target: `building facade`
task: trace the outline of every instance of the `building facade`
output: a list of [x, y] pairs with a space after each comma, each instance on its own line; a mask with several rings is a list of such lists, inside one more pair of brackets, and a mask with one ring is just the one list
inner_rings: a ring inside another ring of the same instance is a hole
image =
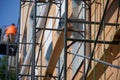
[[24, 80], [55, 80], [53, 79], [62, 80], [119, 80], [120, 78], [120, 57], [119, 59], [120, 51], [120, 36], [119, 19], [120, 21], [119, 15], [120, 1], [118, 0], [46, 0], [40, 0], [36, 1], [30, 0], [26, 1], [26, 0], [25, 1], [21, 1], [21, 10], [20, 29], [19, 54], [17, 55], [18, 57], [18, 68], [19, 70], [18, 75], [19, 79]]

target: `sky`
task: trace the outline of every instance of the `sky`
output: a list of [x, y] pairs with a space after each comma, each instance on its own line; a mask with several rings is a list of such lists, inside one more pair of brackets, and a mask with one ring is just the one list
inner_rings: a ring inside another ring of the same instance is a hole
[[[13, 23], [17, 25], [18, 24], [19, 14], [19, 1], [21, 0], [0, 0], [0, 27], [4, 28], [4, 25], [8, 26], [12, 24]], [[0, 56], [1, 58], [1, 54]]]
[[15, 23], [17, 26], [19, 15], [19, 1], [21, 0], [0, 0], [0, 27], [4, 26], [2, 25], [8, 25], [6, 26], [13, 24], [11, 23]]

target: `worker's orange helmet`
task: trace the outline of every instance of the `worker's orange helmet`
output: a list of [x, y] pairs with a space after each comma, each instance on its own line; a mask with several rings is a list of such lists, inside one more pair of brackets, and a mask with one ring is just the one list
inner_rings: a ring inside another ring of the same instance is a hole
[[10, 33], [11, 34], [16, 35], [17, 31], [17, 29], [15, 25], [16, 24], [11, 24], [11, 25], [7, 27], [5, 32], [6, 34], [7, 37]]

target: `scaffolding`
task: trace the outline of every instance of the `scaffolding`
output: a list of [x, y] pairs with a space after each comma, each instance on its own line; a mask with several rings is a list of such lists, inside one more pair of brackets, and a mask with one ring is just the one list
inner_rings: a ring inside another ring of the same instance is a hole
[[[72, 80], [89, 80], [93, 79], [98, 80], [103, 73], [104, 75], [104, 80], [106, 80], [106, 75], [107, 73], [105, 72], [108, 67], [112, 67], [119, 70], [120, 66], [118, 65], [112, 64], [113, 59], [112, 59], [110, 60], [105, 57], [110, 57], [114, 54], [114, 59], [119, 53], [120, 43], [120, 35], [119, 25], [120, 27], [119, 20], [119, 13], [120, 1], [118, 0], [108, 1], [110, 0], [103, 1], [103, 12], [100, 16], [100, 20], [97, 20], [96, 16], [97, 12], [96, 13], [97, 5], [101, 5], [100, 1], [94, 0], [93, 1], [89, 0], [78, 0], [78, 2], [82, 2], [79, 5], [81, 4], [84, 12], [86, 12], [82, 15], [85, 15], [83, 19], [75, 18], [71, 15], [73, 15], [72, 8], [72, 0], [27, 0], [20, 0], [20, 17], [19, 30], [22, 30], [21, 26], [23, 19], [25, 18], [21, 19], [22, 15], [22, 8], [28, 5], [30, 6], [26, 8], [28, 11], [26, 15], [32, 17], [33, 21], [32, 35], [32, 39], [28, 42], [22, 42], [23, 40], [23, 35], [21, 38], [21, 35], [26, 32], [24, 30], [23, 33], [19, 33], [19, 41], [18, 46], [19, 46], [17, 55], [16, 56], [16, 80], [27, 80], [25, 79], [36, 80], [38, 79], [43, 80], [51, 80], [49, 79], [65, 80], [69, 79], [68, 76], [69, 73], [67, 73], [76, 58], [77, 57], [81, 58], [81, 62], [79, 63], [77, 68], [74, 73], [74, 74], [71, 79]], [[52, 49], [52, 50], [49, 61], [48, 60], [48, 65], [44, 65], [43, 62], [43, 55], [44, 50], [43, 50], [45, 31], [56, 32], [60, 35], [59, 36], [54, 45], [54, 49]], [[105, 38], [106, 32], [105, 33], [106, 27], [111, 27], [111, 26], [116, 28], [112, 38], [111, 40]], [[55, 20], [53, 24], [58, 20], [60, 25], [58, 26], [65, 26], [61, 28], [57, 28], [51, 27], [53, 28], [47, 28], [48, 20], [50, 21], [50, 19]], [[26, 47], [29, 45], [28, 51], [25, 55], [22, 64], [20, 63], [20, 59], [21, 55], [20, 54], [22, 44]], [[106, 14], [113, 9], [118, 9], [117, 11], [116, 22], [110, 22], [106, 20], [108, 19], [109, 21], [112, 16], [113, 15]], [[99, 44], [103, 46], [104, 48], [102, 57], [96, 58], [95, 54], [97, 49], [99, 48]], [[76, 42], [79, 43], [78, 51], [75, 52], [75, 53], [68, 50], [69, 49], [74, 46], [72, 45], [76, 43]], [[42, 11], [41, 12], [42, 15], [38, 15], [38, 6], [42, 5], [45, 6], [44, 7], [45, 11], [46, 12]], [[50, 12], [52, 12], [56, 9], [50, 10], [55, 7], [58, 7], [58, 15], [60, 16], [54, 15], [50, 16]], [[80, 24], [84, 26], [82, 30], [78, 29], [78, 30], [74, 28], [76, 24]], [[95, 6], [94, 13], [95, 17], [93, 22], [91, 16], [93, 13], [91, 10], [93, 5]], [[95, 72], [97, 71], [99, 67], [104, 68], [104, 71], [101, 71], [98, 76], [95, 75], [99, 72]], [[71, 37], [71, 34], [76, 34], [78, 32], [81, 38]], [[82, 45], [83, 47], [83, 55], [78, 54], [81, 47]], [[68, 65], [69, 58], [68, 60], [68, 55], [72, 55], [73, 57], [69, 64]], [[63, 63], [61, 66], [61, 59], [62, 51], [63, 49], [64, 53], [62, 57], [63, 59]], [[40, 19], [41, 19], [41, 23], [39, 23], [40, 24], [45, 24], [41, 26], [40, 28], [38, 24], [39, 20]], [[64, 15], [62, 12], [62, 6], [64, 6]], [[25, 19], [25, 24], [24, 26], [27, 26], [27, 19]], [[78, 79], [78, 77], [80, 70], [82, 70], [81, 74]], [[38, 70], [39, 68], [39, 73], [36, 74], [36, 70]], [[57, 75], [53, 75], [55, 70]], [[90, 70], [93, 74], [89, 74]], [[78, 14], [81, 14], [80, 11], [82, 11], [81, 9]], [[24, 36], [28, 38], [28, 35]], [[110, 45], [107, 47], [106, 49], [106, 45]], [[30, 12], [32, 12], [32, 16], [31, 14]], [[106, 17], [110, 17], [109, 19]], [[103, 35], [103, 37], [100, 36]], [[37, 63], [39, 62], [40, 64]], [[101, 63], [99, 64], [96, 63]], [[92, 75], [93, 77], [90, 76]]]

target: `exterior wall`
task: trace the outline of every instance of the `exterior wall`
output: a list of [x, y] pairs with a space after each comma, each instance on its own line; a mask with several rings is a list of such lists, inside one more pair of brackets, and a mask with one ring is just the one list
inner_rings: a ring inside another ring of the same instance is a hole
[[[27, 62], [28, 63], [25, 63], [26, 57], [26, 56], [26, 55], [31, 53], [32, 45], [30, 44], [25, 44], [27, 43], [31, 43], [32, 41], [32, 35], [31, 37], [32, 31], [32, 25], [31, 21], [32, 21], [30, 17], [31, 12], [32, 10], [33, 4], [32, 4], [28, 2], [29, 3], [25, 2], [27, 3], [22, 3], [21, 8], [21, 19], [20, 23], [21, 21], [20, 26], [21, 24], [20, 29], [20, 43], [26, 43], [24, 44], [20, 44], [19, 47], [19, 58], [20, 62], [19, 65], [27, 65], [30, 64], [30, 58], [29, 59]], [[23, 66], [19, 66], [20, 71], [20, 75], [21, 74], [25, 75], [23, 74], [29, 74], [29, 71], [27, 70], [31, 70], [30, 67], [26, 66], [27, 67], [24, 66], [25, 69], [26, 67], [25, 71], [23, 68]], [[25, 77], [21, 77], [21, 79], [25, 80], [30, 78], [23, 76]], [[32, 56], [28, 56], [27, 57], [31, 57]]]
[[[91, 72], [88, 74], [90, 74], [87, 79], [89, 80], [93, 79], [98, 80], [119, 80], [120, 78], [119, 74], [118, 76], [120, 70], [112, 67], [109, 67], [107, 66], [93, 61], [92, 64], [91, 68]], [[115, 58], [120, 54], [119, 50], [117, 53], [116, 47], [117, 45], [101, 44], [97, 44], [95, 51], [95, 53], [94, 58], [96, 59], [105, 61], [114, 65], [120, 66], [119, 65], [119, 58]], [[96, 22], [100, 22], [102, 18], [102, 17], [105, 7], [107, 0], [96, 0], [95, 3], [92, 4], [91, 9], [92, 10], [91, 13], [92, 13], [91, 16], [91, 20]], [[117, 18], [118, 6], [118, 1], [120, 0], [110, 0], [109, 2], [109, 6], [108, 6], [105, 18], [104, 23], [116, 23]], [[99, 40], [111, 41], [114, 40], [117, 31], [116, 26], [107, 26], [109, 25], [103, 27], [105, 28], [103, 29], [101, 34], [100, 35]], [[99, 27], [99, 25], [97, 25], [93, 24], [92, 27], [92, 34], [91, 38], [94, 40], [96, 37]], [[92, 44], [92, 49], [94, 45], [95, 44]], [[109, 49], [110, 49], [112, 50], [108, 52]], [[110, 46], [115, 46], [111, 48]], [[113, 52], [114, 51], [116, 52]], [[119, 72], [116, 72], [117, 71]]]
[[[42, 36], [43, 34], [43, 30], [40, 30], [36, 35], [36, 42], [41, 43], [42, 39], [43, 40], [42, 44], [36, 44], [36, 61], [38, 57], [38, 62], [35, 64], [42, 67], [36, 67], [36, 72], [35, 70], [36, 75], [43, 76], [45, 76], [47, 68], [49, 61], [51, 58], [52, 51], [54, 50], [57, 43], [57, 41], [62, 33], [63, 32], [58, 31], [54, 31], [46, 30], [44, 33], [44, 37]], [[120, 73], [119, 69], [118, 69], [101, 64], [97, 62], [92, 61], [91, 68], [87, 78], [87, 80], [119, 80], [120, 78]], [[28, 3], [26, 3], [22, 6], [26, 5], [28, 6], [22, 7], [21, 18], [21, 30], [20, 34], [21, 34], [20, 38], [20, 42], [25, 42], [31, 43], [33, 26], [33, 21], [31, 18], [31, 17], [33, 14], [34, 8], [33, 4], [28, 5]], [[120, 61], [119, 60], [120, 52], [119, 50], [120, 46], [104, 44], [97, 44], [95, 51], [94, 59], [101, 60], [108, 62], [112, 64], [120, 66], [119, 65]], [[80, 42], [75, 42], [68, 50], [68, 52], [74, 53], [74, 55], [68, 54], [67, 61], [67, 80], [71, 80], [77, 70], [83, 59], [83, 58], [76, 56], [75, 60], [72, 62], [72, 58], [73, 60], [76, 52], [77, 53], [80, 55], [84, 56], [84, 43]], [[82, 2], [80, 3], [75, 0], [77, 3], [71, 0], [69, 0], [69, 6], [68, 17], [72, 19], [85, 19], [85, 8], [84, 4], [86, 3]], [[95, 0], [95, 1], [91, 6], [91, 21], [100, 22], [100, 19], [101, 21], [105, 6], [107, 0]], [[105, 26], [104, 29], [100, 35], [99, 40], [104, 40], [109, 41], [116, 40], [115, 34], [116, 36], [117, 34], [119, 38], [120, 37], [119, 32], [120, 32], [118, 28], [117, 31], [115, 26]], [[109, 2], [109, 6], [105, 19], [105, 23], [112, 22], [116, 22], [118, 7], [118, 0], [110, 0]], [[59, 20], [55, 19], [51, 19], [39, 18], [41, 19], [37, 19], [37, 26], [38, 28], [42, 28], [45, 26], [43, 26], [46, 20], [46, 24], [45, 28], [49, 28], [60, 29]], [[20, 50], [19, 48], [20, 58], [20, 64], [24, 64], [25, 59], [27, 55], [28, 54], [32, 54], [31, 52], [32, 48], [32, 45], [30, 44], [20, 44]], [[56, 67], [60, 67], [55, 69], [53, 72], [53, 76], [57, 76], [59, 75], [61, 70], [62, 70], [62, 67], [64, 59], [64, 48], [63, 46], [60, 55], [60, 59], [57, 63]], [[38, 5], [43, 5], [43, 6], [41, 7], [37, 7], [37, 15], [44, 16], [46, 16], [48, 10], [49, 4], [45, 4], [47, 5], [40, 4]], [[48, 16], [53, 17], [58, 17], [61, 15], [57, 15], [59, 12], [59, 8], [54, 4], [52, 4]], [[99, 27], [99, 25], [91, 24], [91, 39], [94, 40], [95, 40]], [[71, 28], [77, 30], [83, 30], [84, 32], [85, 25], [83, 24], [78, 24], [74, 23], [72, 24], [67, 24], [73, 27]], [[78, 74], [75, 78], [75, 80], [83, 79], [84, 69], [84, 64], [80, 70], [79, 70]], [[85, 38], [75, 32], [71, 32], [73, 33], [70, 33], [70, 38], [74, 38], [83, 39]], [[64, 9], [65, 2], [63, 2], [61, 10], [62, 10], [61, 16], [64, 16], [65, 8]], [[30, 71], [32, 69], [28, 69], [28, 67], [26, 67], [27, 71], [26, 69], [25, 74], [31, 74]], [[91, 52], [92, 50], [94, 45], [92, 42], [91, 47]], [[38, 80], [45, 79], [42, 77], [38, 77]], [[28, 59], [28, 63], [26, 64], [30, 65], [30, 59]], [[81, 44], [82, 43], [81, 49], [77, 50]], [[30, 76], [28, 79], [27, 77], [22, 79], [26, 79], [24, 80], [30, 79]], [[31, 59], [31, 55], [27, 56]], [[72, 43], [69, 40], [68, 44]], [[56, 49], [60, 50], [58, 49], [62, 46], [60, 46]], [[119, 41], [120, 40], [118, 37], [117, 41]], [[39, 52], [40, 48], [42, 51]], [[89, 33], [85, 33], [88, 35], [89, 35]], [[82, 32], [83, 36], [85, 35]], [[88, 65], [86, 62], [85, 65]], [[22, 68], [21, 66], [21, 70], [22, 72]], [[80, 14], [78, 13], [81, 12]], [[62, 76], [63, 78], [63, 73]], [[78, 6], [77, 4], [78, 2]], [[113, 4], [117, 4], [115, 5]]]
[[[20, 42], [31, 42], [29, 40], [31, 39], [28, 39], [28, 33], [32, 33], [28, 31], [29, 27], [30, 23], [29, 25], [29, 20], [30, 18], [29, 17], [31, 12], [32, 6], [32, 4], [26, 3], [23, 5], [22, 4], [21, 13], [21, 21], [20, 34]], [[20, 52], [21, 63], [23, 63], [22, 59], [23, 60], [22, 58], [24, 57], [24, 51], [23, 53], [24, 49], [24, 44], [20, 44], [20, 49], [18, 50], [20, 50], [19, 54]], [[28, 44], [27, 46], [29, 46]], [[26, 5], [26, 6], [25, 7], [25, 5]], [[27, 49], [27, 48], [26, 47], [26, 49]]]

